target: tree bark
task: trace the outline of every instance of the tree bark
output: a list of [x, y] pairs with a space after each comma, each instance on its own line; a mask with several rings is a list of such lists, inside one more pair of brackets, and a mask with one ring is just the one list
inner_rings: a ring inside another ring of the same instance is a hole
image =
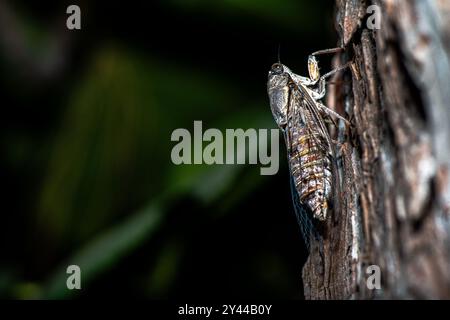
[[[322, 230], [323, 245], [316, 241], [311, 246], [311, 252], [303, 270], [304, 291], [306, 299], [415, 299], [450, 299], [450, 2], [439, 0], [387, 0], [383, 1], [337, 0], [336, 23], [340, 44], [345, 47], [345, 52], [333, 58], [335, 67], [351, 61], [350, 70], [339, 78], [340, 84], [329, 85], [327, 102], [328, 106], [352, 120], [351, 128], [339, 127], [333, 135], [342, 143], [338, 148], [337, 160], [340, 178], [340, 203]], [[377, 5], [381, 11], [380, 29], [369, 29], [367, 22], [373, 14], [366, 12], [369, 5]], [[367, 283], [372, 281], [371, 264], [380, 267], [381, 289], [370, 289]]]

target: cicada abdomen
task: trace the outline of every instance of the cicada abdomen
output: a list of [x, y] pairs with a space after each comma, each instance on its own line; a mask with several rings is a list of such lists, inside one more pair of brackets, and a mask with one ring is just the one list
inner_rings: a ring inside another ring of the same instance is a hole
[[[308, 126], [302, 121], [312, 121], [311, 116], [308, 110], [302, 110], [293, 112], [293, 123], [290, 127], [287, 133], [288, 137], [288, 157], [289, 165], [299, 197], [300, 202], [304, 204], [311, 210], [313, 217], [321, 221], [326, 220], [332, 189], [332, 160], [331, 155], [328, 151], [327, 141], [322, 137], [321, 133], [312, 126]], [[300, 117], [296, 116], [299, 111], [303, 113]], [[291, 102], [291, 107], [297, 108], [302, 106], [294, 106]], [[294, 97], [297, 94], [293, 93]]]

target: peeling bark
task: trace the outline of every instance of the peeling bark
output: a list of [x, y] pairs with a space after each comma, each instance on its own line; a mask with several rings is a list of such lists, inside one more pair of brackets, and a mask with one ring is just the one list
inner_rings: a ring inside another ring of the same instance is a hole
[[[450, 3], [440, 0], [391, 0], [379, 1], [337, 0], [336, 24], [340, 43], [345, 46], [345, 53], [334, 58], [335, 67], [352, 60], [351, 68], [341, 79], [341, 85], [329, 85], [328, 106], [352, 120], [352, 128], [341, 127], [334, 133], [342, 142], [338, 154], [341, 184], [340, 205], [323, 228], [323, 251], [318, 243], [312, 244], [309, 258], [303, 269], [304, 290], [306, 299], [367, 299], [416, 298], [423, 299], [450, 298], [450, 27]], [[367, 28], [367, 7], [374, 4], [381, 8], [381, 28], [373, 31]], [[370, 290], [367, 286], [367, 268], [371, 265], [378, 265], [381, 271], [381, 289]]]

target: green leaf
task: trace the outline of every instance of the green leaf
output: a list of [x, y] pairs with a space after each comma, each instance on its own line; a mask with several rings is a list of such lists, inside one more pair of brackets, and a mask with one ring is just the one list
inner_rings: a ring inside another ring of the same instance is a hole
[[115, 227], [100, 235], [71, 257], [66, 262], [55, 274], [48, 282], [42, 298], [47, 299], [64, 299], [76, 294], [78, 290], [71, 290], [67, 289], [66, 282], [68, 275], [66, 271], [67, 266], [74, 264], [79, 266], [81, 270], [81, 281], [82, 289], [88, 285], [90, 281], [100, 274], [106, 271], [134, 249], [146, 239], [150, 237], [157, 229], [162, 219], [163, 213], [159, 204], [153, 203], [146, 208], [134, 215], [127, 221], [122, 224]]

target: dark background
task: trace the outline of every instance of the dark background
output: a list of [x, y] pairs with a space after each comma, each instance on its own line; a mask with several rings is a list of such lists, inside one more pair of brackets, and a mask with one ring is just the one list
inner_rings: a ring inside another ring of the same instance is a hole
[[[0, 226], [0, 297], [13, 299], [95, 297], [178, 298], [196, 297], [302, 298], [301, 270], [306, 254], [291, 203], [284, 144], [280, 148], [280, 170], [275, 176], [260, 176], [258, 165], [209, 166], [203, 165], [173, 165], [170, 158], [172, 131], [179, 127], [193, 132], [193, 120], [203, 120], [203, 128], [275, 128], [266, 93], [267, 72], [281, 50], [281, 61], [299, 74], [306, 74], [306, 56], [313, 51], [335, 46], [332, 1], [174, 0], [161, 2], [131, 1], [116, 3], [105, 1], [54, 4], [46, 1], [0, 1], [0, 99], [3, 123], [1, 131], [2, 219]], [[82, 272], [82, 291], [66, 290], [66, 267], [70, 264], [80, 265]], [[80, 5], [82, 13], [82, 31], [66, 30], [66, 7], [71, 4]], [[329, 70], [329, 60], [323, 59], [323, 70]]]

